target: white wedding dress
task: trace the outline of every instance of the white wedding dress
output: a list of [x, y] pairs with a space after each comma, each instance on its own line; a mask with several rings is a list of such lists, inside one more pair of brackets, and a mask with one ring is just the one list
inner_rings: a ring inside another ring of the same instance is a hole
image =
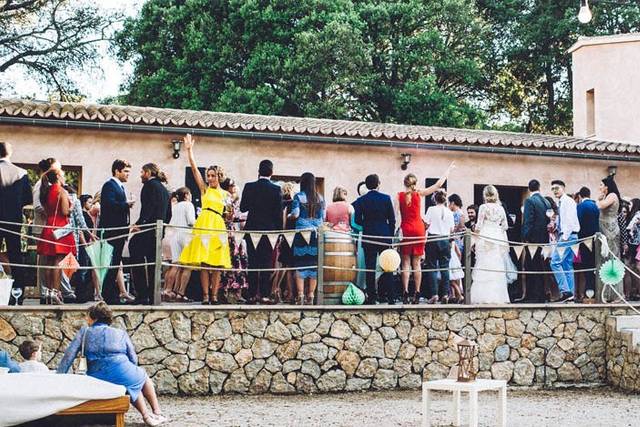
[[[475, 245], [476, 257], [475, 269], [472, 274], [472, 285], [470, 293], [470, 301], [475, 304], [498, 303], [510, 303], [507, 286], [507, 276], [505, 272], [505, 259], [508, 255], [509, 250], [506, 232], [508, 225], [505, 212], [502, 206], [497, 203], [487, 203], [480, 206], [475, 230], [478, 234]], [[484, 271], [486, 270], [499, 270], [497, 271]]]

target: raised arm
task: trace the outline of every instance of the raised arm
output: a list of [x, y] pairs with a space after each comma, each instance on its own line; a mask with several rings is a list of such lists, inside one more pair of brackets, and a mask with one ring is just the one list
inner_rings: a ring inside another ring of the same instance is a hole
[[188, 154], [188, 158], [192, 171], [193, 176], [196, 183], [200, 191], [203, 196], [206, 189], [206, 185], [201, 175], [197, 165], [193, 151], [195, 141], [191, 134], [186, 134], [185, 139], [184, 137], [185, 148]]
[[438, 180], [435, 184], [429, 187], [424, 189], [418, 190], [419, 196], [427, 196], [432, 194], [441, 188], [447, 180], [452, 170], [455, 169], [455, 161], [452, 161], [445, 172]]
[[613, 204], [618, 198], [616, 194], [614, 193], [609, 193], [605, 198], [597, 201], [596, 203], [598, 207], [598, 208], [602, 210], [607, 208]]

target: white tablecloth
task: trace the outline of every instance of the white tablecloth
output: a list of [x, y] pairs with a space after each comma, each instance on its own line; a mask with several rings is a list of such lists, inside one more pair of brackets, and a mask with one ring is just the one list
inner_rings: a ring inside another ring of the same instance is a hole
[[11, 426], [45, 417], [66, 409], [71, 408], [89, 400], [110, 399], [125, 395], [125, 387], [102, 381], [88, 376], [67, 374], [16, 373], [0, 375], [0, 427]]

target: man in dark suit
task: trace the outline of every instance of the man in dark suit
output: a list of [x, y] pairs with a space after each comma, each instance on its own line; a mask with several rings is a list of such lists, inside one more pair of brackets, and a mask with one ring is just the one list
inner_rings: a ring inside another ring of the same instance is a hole
[[[547, 228], [549, 222], [549, 218], [546, 214], [547, 210], [551, 209], [551, 205], [540, 193], [540, 185], [539, 181], [534, 179], [529, 182], [528, 187], [530, 195], [525, 201], [524, 206], [524, 214], [522, 230], [522, 237], [524, 242], [543, 244], [549, 243], [549, 238]], [[526, 285], [525, 302], [538, 303], [545, 302], [544, 287], [543, 278], [541, 274], [531, 274], [526, 276]], [[534, 254], [530, 254], [528, 250], [525, 250], [525, 271], [537, 271], [541, 272], [545, 270], [543, 257], [541, 247], [535, 250]]]
[[[245, 228], [246, 231], [259, 230], [282, 230], [283, 224], [282, 189], [270, 181], [273, 174], [273, 163], [269, 160], [264, 160], [259, 163], [258, 180], [246, 184], [243, 190], [240, 207], [241, 212], [248, 212]], [[246, 236], [249, 269], [264, 269], [271, 268], [271, 261], [273, 250], [267, 237], [263, 235], [255, 248], [250, 237]], [[266, 303], [270, 302], [268, 297], [271, 292], [270, 271], [248, 273], [249, 284], [248, 295], [249, 301], [254, 303], [260, 301]]]
[[[363, 228], [363, 235], [370, 236], [389, 236], [389, 238], [372, 238], [368, 237], [365, 239], [380, 242], [380, 244], [370, 243], [363, 243], [365, 258], [366, 270], [376, 270], [376, 262], [378, 254], [388, 248], [395, 231], [395, 213], [390, 196], [379, 192], [380, 181], [377, 175], [373, 174], [366, 177], [365, 184], [369, 191], [353, 202], [354, 212], [354, 221]], [[367, 304], [375, 304], [383, 291], [389, 303], [393, 303], [393, 283], [389, 273], [384, 273], [380, 279], [380, 286], [376, 287], [375, 272], [366, 272], [367, 291]]]
[[[140, 199], [141, 203], [140, 217], [132, 228], [131, 232], [139, 232], [142, 225], [154, 224], [158, 221], [165, 223], [170, 220], [170, 194], [163, 184], [167, 179], [155, 163], [148, 163], [143, 166], [141, 172], [141, 179], [143, 186]], [[155, 228], [132, 236], [129, 245], [132, 264], [153, 263], [156, 258], [156, 249], [156, 237]], [[136, 292], [136, 304], [149, 304], [152, 296], [150, 292], [153, 288], [155, 275], [155, 265], [133, 267], [132, 276]]]
[[[586, 187], [582, 187], [579, 192], [577, 210], [578, 219], [580, 224], [580, 230], [578, 234], [579, 239], [590, 237], [599, 232], [599, 217], [600, 211], [595, 202], [590, 198], [591, 194], [590, 189]], [[593, 250], [589, 250], [584, 244], [581, 244], [579, 251], [582, 264], [582, 268], [595, 268], [595, 257]], [[585, 272], [586, 281], [586, 289], [590, 289], [595, 291], [595, 272]], [[582, 297], [584, 293], [579, 290], [577, 295]]]
[[[124, 185], [128, 180], [131, 169], [131, 165], [125, 160], [117, 159], [112, 163], [112, 177], [102, 186], [100, 202], [101, 206], [98, 226], [103, 229], [118, 227], [128, 227], [130, 210], [134, 203], [132, 200], [128, 200]], [[123, 248], [127, 238], [128, 232], [125, 228], [117, 230], [105, 230], [103, 237], [108, 238], [123, 236], [120, 238], [108, 241], [114, 248], [113, 256], [111, 266], [116, 267], [121, 264]], [[108, 272], [104, 281], [102, 290], [105, 301], [110, 304], [118, 303], [119, 297], [116, 284], [116, 277], [118, 268], [111, 268]]]
[[[11, 163], [12, 146], [5, 142], [0, 142], [0, 220], [19, 224], [23, 222], [22, 208], [32, 202], [32, 195], [27, 172]], [[23, 259], [21, 249], [20, 234], [21, 226], [14, 224], [0, 224], [0, 247], [5, 241], [10, 264], [23, 264]], [[21, 267], [11, 266], [12, 275], [16, 287], [24, 289], [23, 275]], [[12, 296], [9, 303], [13, 305], [17, 303]], [[17, 302], [21, 304], [24, 296]]]

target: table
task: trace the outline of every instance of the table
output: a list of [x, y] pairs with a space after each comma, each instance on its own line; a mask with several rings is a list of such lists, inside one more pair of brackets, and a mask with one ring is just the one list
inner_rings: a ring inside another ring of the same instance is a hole
[[506, 427], [506, 381], [502, 380], [497, 380], [479, 379], [472, 382], [459, 382], [454, 379], [439, 380], [423, 382], [422, 387], [422, 412], [423, 410], [422, 423], [423, 427], [430, 426], [430, 420], [429, 420], [431, 405], [430, 390], [449, 391], [453, 392], [452, 413], [454, 420], [453, 426], [460, 426], [460, 396], [461, 392], [465, 392], [469, 393], [469, 427], [477, 427], [478, 423], [478, 393], [484, 391], [499, 391], [498, 421], [497, 425], [500, 427]]

